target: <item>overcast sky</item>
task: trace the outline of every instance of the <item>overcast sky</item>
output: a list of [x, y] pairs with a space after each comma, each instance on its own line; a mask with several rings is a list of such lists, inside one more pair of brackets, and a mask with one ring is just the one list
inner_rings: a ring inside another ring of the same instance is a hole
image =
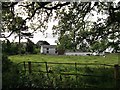
[[[48, 28], [45, 32], [45, 35], [43, 35], [43, 33], [39, 31], [38, 30], [35, 34], [34, 32], [34, 37], [29, 39], [31, 40], [35, 43], [36, 43], [40, 40], [46, 41], [52, 45], [56, 45], [55, 40], [59, 39], [58, 38], [57, 34], [55, 37], [53, 37], [52, 32], [52, 27], [54, 23], [57, 23], [55, 22], [50, 22], [48, 26]], [[14, 38], [15, 36], [16, 35], [12, 35], [8, 38], [10, 41], [11, 42], [14, 40], [16, 42], [18, 42], [19, 40], [18, 36], [15, 40]], [[24, 38], [20, 41], [24, 42], [26, 42], [26, 38], [25, 40]], [[6, 36], [10, 35], [8, 34], [10, 33], [6, 33]], [[47, 33], [47, 34], [46, 35], [46, 33]], [[47, 37], [46, 38], [46, 36], [47, 36]]]
[[[42, 32], [38, 31], [35, 33], [34, 32], [34, 37], [29, 39], [31, 40], [35, 43], [36, 43], [40, 40], [46, 41], [52, 45], [56, 45], [55, 40], [59, 39], [58, 38], [57, 34], [54, 38], [52, 32], [52, 28], [53, 24], [56, 24], [56, 22], [50, 22], [48, 26], [48, 29], [46, 30], [44, 36]], [[10, 41], [11, 43], [14, 39], [15, 42], [18, 42], [19, 40], [18, 36], [15, 40], [14, 37], [17, 35], [12, 34], [14, 35], [12, 35], [8, 38]], [[24, 38], [20, 41], [24, 42], [26, 42], [26, 38], [25, 40]], [[11, 34], [6, 32], [5, 35], [8, 36], [9, 34]], [[5, 39], [0, 39], [3, 40]], [[46, 38], [46, 36], [47, 36], [47, 37]]]

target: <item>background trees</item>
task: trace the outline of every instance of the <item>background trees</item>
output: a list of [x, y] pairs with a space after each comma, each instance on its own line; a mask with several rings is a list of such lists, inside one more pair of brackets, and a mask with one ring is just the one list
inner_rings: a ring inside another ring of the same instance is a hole
[[18, 50], [19, 52], [18, 48], [18, 44], [16, 43], [9, 43], [11, 42], [7, 39], [8, 40], [4, 40], [2, 43], [2, 53], [4, 54], [11, 55], [15, 55], [19, 53]]
[[[2, 3], [3, 14], [2, 19], [3, 17], [3, 26], [2, 31], [4, 32], [8, 31], [12, 33], [8, 36], [6, 38], [16, 32], [19, 37], [19, 41], [20, 43], [21, 36], [30, 36], [33, 34], [27, 32], [23, 32], [21, 31], [26, 31], [31, 29], [34, 31], [31, 33], [33, 33], [38, 30], [42, 32], [44, 32], [48, 26], [48, 22], [52, 19], [53, 15], [55, 20], [56, 18], [59, 22], [58, 21], [58, 26], [54, 26], [54, 33], [52, 34], [59, 34], [58, 45], [60, 47], [62, 47], [66, 49], [71, 49], [75, 51], [77, 49], [81, 49], [81, 48], [85, 51], [90, 51], [88, 50], [96, 51], [100, 51], [100, 52], [105, 50], [109, 47], [114, 48], [114, 52], [117, 52], [120, 48], [119, 40], [120, 36], [120, 32], [119, 27], [120, 27], [119, 22], [120, 22], [119, 17], [120, 13], [120, 6], [118, 1], [118, 3], [110, 2], [4, 2], [6, 3]], [[16, 11], [16, 7], [22, 10], [24, 11], [18, 12]], [[61, 40], [66, 38], [69, 40], [65, 42], [65, 41]], [[30, 26], [27, 25], [26, 22], [30, 22]], [[93, 20], [95, 17], [92, 16], [96, 16], [96, 20]], [[20, 16], [25, 14], [25, 17]], [[68, 45], [63, 45], [66, 43]], [[97, 46], [98, 48], [95, 47]]]
[[27, 39], [26, 48], [26, 52], [31, 54], [34, 53], [35, 49], [35, 46], [33, 42], [29, 39]]

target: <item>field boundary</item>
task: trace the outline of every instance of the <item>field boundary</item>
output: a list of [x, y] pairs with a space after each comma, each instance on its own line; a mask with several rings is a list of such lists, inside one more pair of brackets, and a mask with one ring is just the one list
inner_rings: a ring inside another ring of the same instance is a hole
[[[115, 76], [111, 77], [112, 76], [108, 77], [107, 78], [115, 80], [115, 87], [118, 88], [119, 87], [120, 77], [120, 66], [116, 64], [116, 65], [105, 64], [101, 64], [87, 63], [75, 63], [77, 62], [73, 63], [69, 63], [55, 62], [33, 62], [29, 61], [27, 63], [26, 61], [18, 63], [18, 65], [23, 64], [23, 67], [24, 71], [30, 73], [28, 74], [32, 74], [32, 72], [39, 72], [46, 73], [49, 80], [50, 78], [49, 74], [50, 74], [54, 73], [49, 70], [49, 65], [70, 65], [68, 66], [73, 65], [74, 67], [75, 73], [62, 72], [56, 73], [54, 74], [63, 75], [69, 76], [72, 75], [76, 77], [76, 80], [78, 76], [96, 77], [100, 78], [98, 77], [106, 77], [104, 75], [100, 75], [86, 74], [82, 74], [78, 72], [77, 67], [80, 66], [86, 66], [90, 65], [95, 66], [100, 66], [104, 68], [105, 69], [107, 67], [109, 67], [113, 69], [113, 75]], [[32, 69], [34, 64], [44, 64], [45, 66], [45, 71], [36, 71]]]

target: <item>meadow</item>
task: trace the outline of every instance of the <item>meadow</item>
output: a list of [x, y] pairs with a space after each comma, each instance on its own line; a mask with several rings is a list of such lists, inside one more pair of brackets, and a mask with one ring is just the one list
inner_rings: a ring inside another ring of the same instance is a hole
[[[18, 83], [22, 83], [23, 86], [17, 85], [20, 87], [26, 87], [51, 88], [90, 88], [96, 87], [101, 88], [112, 88], [116, 87], [114, 76], [114, 64], [118, 64], [119, 60], [118, 61], [119, 57], [118, 54], [106, 54], [104, 58], [104, 56], [74, 56], [56, 55], [50, 55], [37, 54], [33, 54], [29, 55], [17, 55], [9, 56], [9, 59], [16, 64], [20, 63], [25, 61], [26, 63], [27, 68], [28, 68], [28, 62], [30, 61], [32, 62], [32, 72], [30, 75], [28, 71], [26, 74], [26, 71], [21, 71], [22, 68], [23, 70], [24, 64], [20, 64], [23, 66], [20, 69], [19, 77], [17, 74], [17, 81]], [[76, 64], [75, 63], [87, 64], [96, 64], [96, 66], [92, 67], [88, 65], [84, 65], [84, 66]], [[71, 65], [55, 64], [49, 64], [51, 63], [73, 63], [75, 64]], [[104, 64], [111, 65], [109, 68], [105, 66], [99, 66], [99, 64]], [[33, 63], [34, 62], [43, 62], [45, 63]], [[45, 62], [47, 62], [47, 66], [46, 68], [46, 64]], [[26, 69], [27, 70], [29, 71], [29, 69]]]
[[57, 62], [72, 63], [76, 63], [74, 62], [79, 63], [88, 63], [103, 64], [109, 64], [113, 65], [118, 63], [119, 62], [118, 59], [118, 54], [107, 54], [105, 57], [101, 56], [72, 56], [58, 55], [60, 56], [54, 55], [48, 55], [36, 54], [33, 54], [29, 55], [17, 55], [9, 56], [9, 58], [12, 62], [17, 63], [25, 61], [38, 62]]

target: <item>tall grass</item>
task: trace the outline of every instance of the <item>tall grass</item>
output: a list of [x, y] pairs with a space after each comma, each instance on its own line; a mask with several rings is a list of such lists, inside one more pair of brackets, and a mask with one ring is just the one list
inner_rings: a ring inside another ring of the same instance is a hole
[[74, 64], [72, 65], [65, 65], [61, 64], [53, 65], [55, 64], [49, 65], [48, 63], [48, 73], [44, 64], [45, 63], [43, 63], [39, 65], [39, 63], [35, 63], [35, 64], [36, 65], [32, 64], [32, 73], [28, 74], [30, 73], [27, 71], [25, 73], [24, 68], [22, 69], [21, 65], [23, 65], [24, 64], [20, 64], [20, 68], [21, 67], [19, 70], [21, 75], [21, 79], [23, 79], [23, 82], [25, 87], [40, 88], [91, 88], [95, 87], [100, 88], [114, 88], [115, 86], [114, 73], [114, 69], [111, 65], [111, 67], [105, 66], [93, 65], [95, 66], [87, 65], [79, 65], [75, 68]]
[[[13, 75], [12, 78], [8, 76], [7, 82], [8, 81], [9, 83], [9, 77], [11, 81], [11, 84], [7, 87], [14, 87], [18, 88], [21, 87], [25, 87], [30, 88], [28, 87], [37, 88], [77, 88], [91, 88], [95, 87], [100, 88], [114, 88], [115, 86], [115, 81], [113, 77], [114, 71], [113, 72], [113, 67], [96, 66], [86, 65], [78, 65], [77, 64], [76, 69], [74, 64], [72, 65], [68, 65], [56, 64], [58, 65], [52, 64], [48, 64], [48, 71], [46, 74], [46, 67], [44, 63], [40, 64], [32, 64], [32, 72], [30, 75], [28, 71], [25, 72], [23, 66], [25, 65], [21, 64], [17, 65], [17, 68], [15, 67], [13, 68], [16, 68], [13, 72], [8, 73], [8, 75]], [[9, 56], [9, 59], [16, 64], [17, 64], [24, 61], [29, 62], [27, 61], [36, 62], [59, 62], [66, 63], [83, 63], [87, 64], [91, 63], [96, 64], [109, 64], [113, 65], [118, 63], [118, 55], [116, 54], [109, 54], [105, 56], [107, 57], [97, 56], [61, 56], [43, 55], [39, 54], [37, 55], [19, 55]], [[28, 70], [28, 65], [26, 65], [26, 70]], [[5, 74], [7, 75], [7, 73]], [[7, 86], [6, 84], [5, 86]], [[17, 73], [16, 71], [17, 70]], [[11, 73], [13, 74], [10, 74]]]

